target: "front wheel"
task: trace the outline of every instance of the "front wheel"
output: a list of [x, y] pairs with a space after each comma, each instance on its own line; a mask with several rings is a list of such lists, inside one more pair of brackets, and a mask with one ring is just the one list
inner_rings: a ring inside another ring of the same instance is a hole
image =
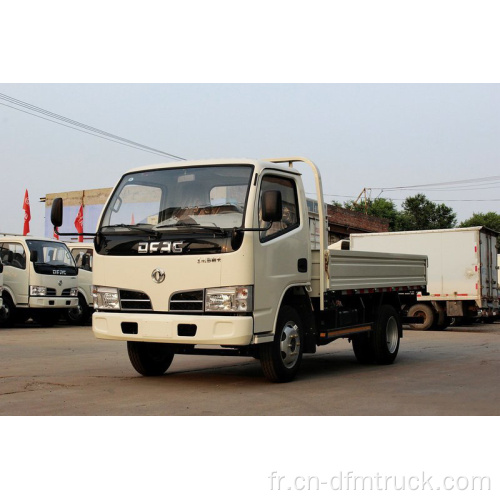
[[12, 300], [8, 294], [3, 294], [3, 310], [0, 311], [0, 325], [7, 327], [11, 327], [15, 324], [16, 309], [14, 304]]
[[303, 329], [300, 317], [294, 308], [287, 306], [283, 306], [279, 311], [275, 334], [273, 342], [267, 343], [260, 346], [260, 362], [265, 376], [272, 382], [289, 382], [295, 377], [299, 369], [301, 363], [303, 351]]
[[90, 313], [89, 307], [86, 300], [82, 294], [78, 294], [78, 304], [75, 308], [71, 308], [66, 311], [66, 318], [68, 322], [73, 325], [85, 325], [89, 319]]
[[172, 363], [174, 357], [174, 353], [170, 345], [162, 343], [136, 342], [128, 340], [127, 345], [128, 354], [132, 365], [137, 372], [145, 376], [159, 376], [164, 374]]

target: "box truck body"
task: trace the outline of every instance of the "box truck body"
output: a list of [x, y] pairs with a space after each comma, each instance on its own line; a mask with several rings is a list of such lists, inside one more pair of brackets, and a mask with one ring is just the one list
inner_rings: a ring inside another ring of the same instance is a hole
[[428, 295], [421, 295], [417, 300], [429, 303], [433, 308], [435, 316], [434, 326], [440, 322], [443, 327], [450, 318], [458, 318], [480, 316], [495, 318], [499, 311], [497, 233], [484, 227], [473, 227], [441, 230], [361, 234], [351, 235], [350, 250], [377, 251], [424, 254], [428, 256], [428, 282], [427, 287]]

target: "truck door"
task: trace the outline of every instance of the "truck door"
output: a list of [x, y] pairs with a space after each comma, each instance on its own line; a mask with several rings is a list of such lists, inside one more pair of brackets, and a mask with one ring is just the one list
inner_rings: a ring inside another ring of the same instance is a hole
[[480, 232], [480, 258], [481, 268], [480, 266], [481, 274], [481, 295], [483, 299], [495, 300], [497, 297], [496, 268], [496, 239], [491, 234], [484, 232]]
[[257, 221], [259, 227], [266, 227], [267, 223], [262, 221], [260, 203], [263, 192], [270, 190], [277, 190], [281, 192], [283, 217], [281, 221], [273, 223], [270, 229], [256, 234], [254, 251], [255, 263], [255, 283], [254, 306], [255, 332], [261, 332], [272, 331], [280, 300], [284, 292], [290, 285], [310, 282], [310, 251], [308, 218], [303, 216], [308, 212], [301, 206], [306, 201], [301, 199], [295, 177], [286, 177], [268, 173], [261, 178], [258, 198]]
[[2, 242], [1, 256], [4, 267], [4, 287], [10, 289], [13, 296], [14, 303], [17, 305], [27, 305], [28, 301], [29, 285], [29, 273], [26, 267], [26, 253], [24, 247], [20, 243], [10, 242]]

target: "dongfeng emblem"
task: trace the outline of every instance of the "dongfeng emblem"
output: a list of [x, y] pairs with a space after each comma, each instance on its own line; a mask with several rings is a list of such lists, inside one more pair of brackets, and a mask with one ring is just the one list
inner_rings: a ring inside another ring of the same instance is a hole
[[158, 284], [163, 282], [165, 279], [165, 273], [163, 269], [157, 268], [155, 269], [154, 269], [151, 276], [154, 282], [158, 283]]

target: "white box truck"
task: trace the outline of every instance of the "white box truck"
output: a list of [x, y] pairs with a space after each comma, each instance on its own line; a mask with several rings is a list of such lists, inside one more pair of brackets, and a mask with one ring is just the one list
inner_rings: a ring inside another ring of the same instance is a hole
[[418, 304], [408, 308], [408, 315], [423, 317], [423, 323], [411, 325], [415, 329], [445, 329], [453, 319], [458, 323], [464, 319], [481, 317], [491, 321], [499, 316], [498, 268], [497, 257], [498, 248], [497, 233], [484, 227], [474, 227], [439, 230], [381, 233], [353, 234], [350, 238], [350, 246], [351, 250], [390, 251], [402, 253], [421, 253], [427, 255], [429, 264], [427, 289], [428, 295], [418, 296]]
[[78, 302], [77, 295], [77, 270], [73, 259], [65, 244], [51, 239], [9, 234], [0, 234], [0, 257], [3, 263], [3, 290], [2, 294], [4, 306], [3, 313], [0, 317], [0, 325], [11, 326], [17, 321], [23, 321], [31, 318], [45, 326], [53, 325], [64, 310], [76, 306]]
[[[365, 252], [329, 251], [320, 173], [314, 163], [304, 158], [281, 158], [268, 160], [228, 159], [171, 163], [138, 168], [128, 172], [119, 180], [103, 210], [94, 241], [93, 273], [94, 297], [93, 332], [98, 339], [125, 341], [132, 366], [142, 375], [163, 375], [176, 354], [252, 356], [259, 359], [264, 373], [269, 380], [280, 383], [292, 380], [299, 369], [303, 353], [313, 353], [318, 348], [340, 338], [350, 338], [356, 358], [363, 363], [390, 364], [396, 359], [402, 334], [400, 311], [403, 301], [410, 305], [416, 302], [416, 292], [425, 290], [427, 263], [426, 256]], [[296, 163], [304, 163], [313, 169], [319, 203], [320, 237], [318, 250], [311, 248], [309, 217], [303, 183]], [[63, 201], [60, 197], [53, 202], [51, 219], [55, 228], [62, 225]], [[397, 291], [403, 289], [408, 293], [403, 298]]]

